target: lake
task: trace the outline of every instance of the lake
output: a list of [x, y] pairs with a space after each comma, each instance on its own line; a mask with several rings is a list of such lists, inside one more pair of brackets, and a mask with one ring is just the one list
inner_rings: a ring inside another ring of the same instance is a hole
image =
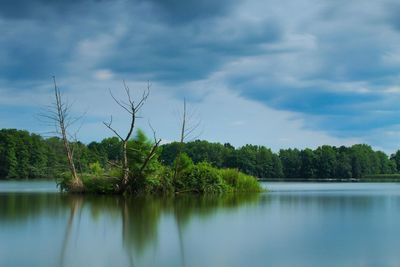
[[229, 195], [217, 197], [181, 196], [174, 198], [127, 198], [104, 196], [74, 196], [58, 193], [54, 182], [41, 181], [37, 182], [0, 182], [0, 266], [179, 266], [400, 266], [400, 184], [386, 183], [263, 183], [270, 189], [269, 193], [238, 195]]

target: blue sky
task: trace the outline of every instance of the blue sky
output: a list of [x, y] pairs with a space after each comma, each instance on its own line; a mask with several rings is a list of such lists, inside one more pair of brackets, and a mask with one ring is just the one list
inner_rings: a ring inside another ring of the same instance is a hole
[[152, 84], [151, 95], [138, 126], [148, 131], [148, 120], [157, 130], [158, 135], [166, 141], [177, 140], [179, 133], [179, 109], [185, 96], [201, 123], [200, 138], [239, 145], [250, 143], [269, 146], [275, 150], [286, 147], [315, 147], [322, 144], [349, 145], [356, 143], [366, 143], [390, 153], [400, 148], [400, 16], [400, 4], [395, 1], [334, 1], [300, 0], [296, 1], [260, 0], [217, 1], [163, 0], [110, 0], [56, 1], [0, 0], [0, 127], [25, 129], [39, 133], [48, 132], [48, 127], [37, 119], [40, 109], [51, 102], [52, 85], [51, 76], [55, 74], [66, 98], [73, 103], [76, 115], [86, 111], [86, 117], [78, 136], [84, 141], [99, 140], [112, 134], [100, 123], [113, 115], [116, 127], [123, 131], [129, 118], [111, 100], [108, 90], [122, 96], [124, 79], [139, 94], [148, 79]]

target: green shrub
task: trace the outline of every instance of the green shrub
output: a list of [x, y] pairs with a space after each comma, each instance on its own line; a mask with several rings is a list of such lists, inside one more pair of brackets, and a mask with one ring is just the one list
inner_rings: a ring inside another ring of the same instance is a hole
[[255, 177], [248, 175], [245, 174], [234, 169], [220, 169], [219, 172], [223, 180], [231, 187], [233, 191], [238, 192], [259, 192], [263, 191], [263, 190], [260, 184]]
[[195, 165], [191, 168], [184, 171], [179, 178], [176, 184], [176, 191], [178, 192], [189, 191], [201, 193], [222, 193], [230, 190], [227, 185], [223, 180], [218, 170], [207, 163], [203, 162]]
[[192, 159], [185, 153], [180, 153], [182, 154], [178, 155], [173, 164], [173, 166], [177, 172], [178, 176], [183, 172], [186, 170], [191, 169], [193, 166], [194, 165]]
[[121, 168], [111, 168], [106, 174], [106, 176], [117, 178], [121, 178], [123, 173]]
[[129, 192], [133, 192], [137, 195], [154, 194], [169, 194], [174, 192], [174, 187], [172, 182], [173, 176], [173, 172], [171, 168], [160, 164], [153, 172], [151, 175], [144, 176], [140, 176], [133, 179], [131, 184], [129, 186]]
[[128, 148], [127, 152], [129, 169], [130, 169], [133, 175], [138, 175], [144, 177], [135, 177], [140, 179], [146, 177], [153, 175], [158, 169], [161, 164], [158, 160], [158, 153], [155, 154], [148, 162], [145, 168], [142, 171], [142, 167], [146, 160], [149, 154], [152, 149], [154, 144], [145, 134], [142, 130], [138, 129], [134, 138], [130, 140], [127, 144]]
[[98, 176], [88, 175], [86, 174], [81, 176], [83, 184], [85, 188], [85, 192], [91, 193], [104, 194], [111, 194], [116, 193], [117, 184], [118, 184], [120, 180], [119, 178], [104, 176]]
[[99, 162], [93, 162], [95, 163], [90, 163], [89, 166], [90, 173], [91, 173], [97, 176], [102, 176], [104, 174], [104, 170], [100, 164]]
[[158, 175], [160, 182], [160, 184], [159, 191], [165, 193], [172, 193], [174, 192], [173, 177], [173, 171], [170, 167], [166, 166], [164, 166], [159, 170]]

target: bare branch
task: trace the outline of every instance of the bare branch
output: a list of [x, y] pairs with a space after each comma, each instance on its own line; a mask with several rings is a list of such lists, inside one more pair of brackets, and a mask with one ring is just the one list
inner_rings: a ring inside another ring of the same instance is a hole
[[155, 155], [158, 147], [161, 142], [161, 139], [160, 139], [156, 141], [152, 147], [151, 151], [150, 152], [147, 156], [139, 172], [142, 173], [144, 171], [148, 164]]
[[130, 114], [132, 115], [132, 110], [129, 109], [125, 106], [128, 105], [121, 102], [121, 101], [116, 99], [112, 93], [110, 89], [109, 92], [114, 101], [122, 108]]
[[138, 149], [132, 148], [127, 147], [127, 150], [138, 152], [139, 152], [143, 151]]
[[133, 105], [134, 101], [132, 101], [130, 91], [130, 89], [127, 85], [124, 79], [123, 82], [123, 83], [126, 94], [127, 94], [130, 105], [134, 106]]
[[156, 143], [157, 141], [156, 133], [149, 120], [148, 123], [148, 124], [151, 129], [153, 133], [154, 142]]
[[184, 138], [185, 140], [192, 134], [196, 131], [201, 124], [200, 120], [199, 122], [189, 128], [185, 131]]
[[145, 89], [139, 102], [135, 107], [135, 110], [138, 111], [139, 111], [147, 100], [148, 97], [150, 93], [150, 85], [149, 81], [146, 89]]
[[104, 121], [103, 122], [104, 125], [109, 129], [114, 132], [114, 134], [118, 137], [123, 141], [124, 141], [124, 138], [121, 137], [117, 131], [113, 128], [112, 127], [113, 118], [114, 117], [110, 116], [110, 122], [108, 123]]

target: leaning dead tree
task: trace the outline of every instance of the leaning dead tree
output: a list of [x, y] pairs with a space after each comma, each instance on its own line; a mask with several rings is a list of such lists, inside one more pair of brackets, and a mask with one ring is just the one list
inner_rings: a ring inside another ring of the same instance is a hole
[[[126, 100], [119, 100], [110, 92], [111, 97], [113, 98], [114, 102], [130, 115], [130, 125], [128, 129], [126, 134], [122, 134], [119, 132], [112, 126], [113, 120], [112, 115], [109, 122], [103, 122], [104, 125], [109, 129], [121, 140], [122, 144], [122, 167], [123, 175], [120, 186], [119, 190], [124, 192], [129, 182], [130, 176], [135, 176], [135, 174], [132, 174], [129, 167], [128, 156], [128, 143], [133, 133], [135, 126], [136, 121], [139, 112], [147, 100], [150, 92], [150, 83], [148, 83], [147, 88], [143, 92], [141, 97], [137, 102], [133, 98], [130, 89], [124, 81], [123, 84], [126, 95]], [[155, 142], [140, 171], [140, 172], [144, 170], [149, 162], [153, 158], [157, 148], [162, 140], [157, 140], [155, 136], [155, 132], [152, 128]]]
[[82, 190], [83, 186], [82, 181], [77, 173], [75, 166], [73, 149], [69, 140], [70, 135], [69, 132], [69, 128], [76, 122], [81, 118], [72, 118], [70, 112], [71, 114], [71, 106], [68, 102], [63, 100], [62, 95], [58, 86], [57, 85], [55, 76], [53, 76], [54, 90], [55, 101], [52, 105], [48, 106], [47, 110], [44, 114], [40, 115], [50, 121], [55, 127], [55, 131], [54, 133], [60, 137], [63, 143], [64, 150], [67, 157], [68, 166], [71, 173], [72, 179], [70, 186], [71, 191], [78, 191]]

